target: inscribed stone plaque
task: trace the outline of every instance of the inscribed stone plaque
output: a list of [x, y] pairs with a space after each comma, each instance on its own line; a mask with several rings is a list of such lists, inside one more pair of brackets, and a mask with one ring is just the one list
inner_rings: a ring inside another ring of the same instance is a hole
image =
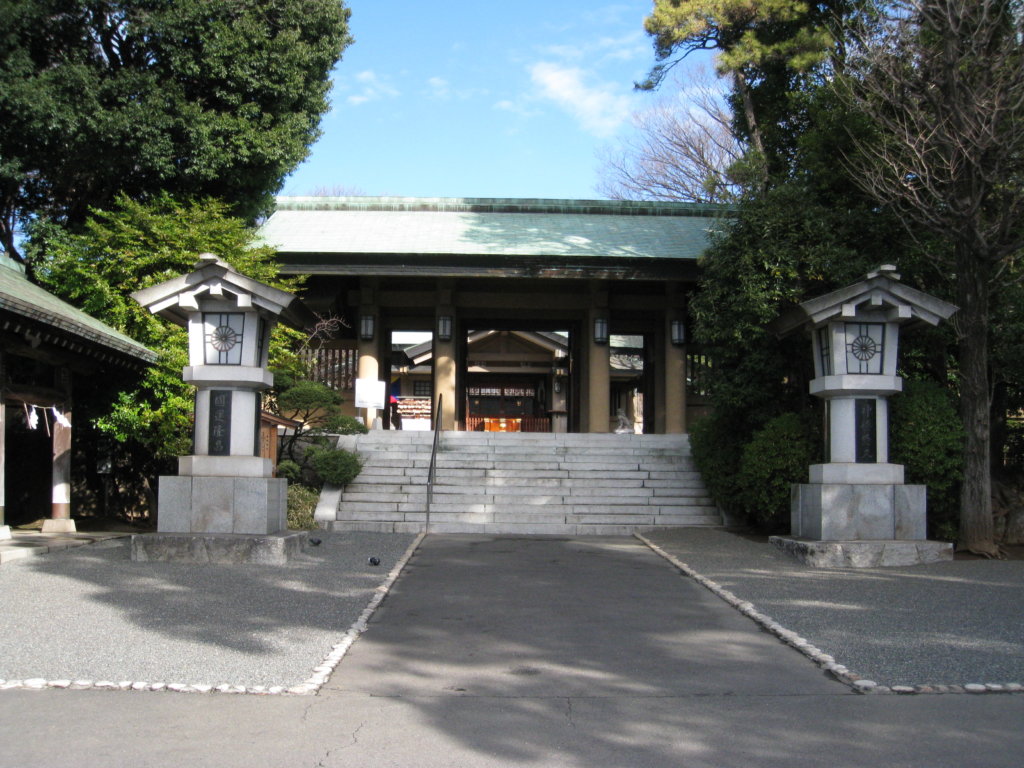
[[874, 399], [857, 399], [855, 407], [855, 433], [856, 447], [855, 461], [859, 463], [873, 463], [877, 461], [877, 443], [876, 410], [877, 404]]
[[210, 390], [210, 407], [208, 453], [214, 456], [225, 456], [230, 455], [231, 413], [232, 390]]

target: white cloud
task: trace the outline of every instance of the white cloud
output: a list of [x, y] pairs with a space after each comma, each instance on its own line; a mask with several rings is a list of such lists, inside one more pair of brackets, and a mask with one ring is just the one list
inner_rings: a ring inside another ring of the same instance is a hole
[[451, 93], [449, 84], [445, 79], [438, 77], [430, 77], [427, 81], [428, 85], [435, 96], [442, 98], [447, 98]]
[[472, 87], [457, 88], [452, 86], [450, 82], [440, 77], [434, 76], [427, 79], [428, 93], [433, 98], [444, 100], [452, 99], [465, 100], [488, 95], [488, 90], [484, 88]]
[[599, 137], [609, 137], [629, 117], [631, 104], [628, 95], [612, 84], [587, 85], [584, 71], [575, 67], [569, 67], [550, 62], [539, 62], [528, 68], [534, 85], [540, 86], [542, 97], [552, 101], [575, 118], [587, 132]]
[[579, 44], [560, 44], [544, 46], [538, 49], [543, 55], [566, 61], [587, 61], [589, 66], [599, 68], [608, 62], [619, 62], [651, 58], [651, 47], [646, 35], [640, 29], [617, 37], [607, 36], [591, 39]]
[[504, 99], [493, 104], [493, 108], [502, 111], [506, 111], [524, 118], [528, 118], [543, 114], [539, 110], [530, 108], [528, 98], [521, 98], [517, 100]]
[[596, 50], [600, 53], [602, 61], [617, 61], [648, 60], [652, 56], [650, 43], [646, 35], [640, 32], [635, 32], [622, 37], [614, 38], [607, 37], [603, 38], [597, 43]]
[[[371, 70], [365, 70], [354, 75], [357, 92], [351, 94], [346, 97], [347, 102], [352, 105], [357, 106], [367, 102], [387, 98], [393, 98], [400, 95], [398, 89], [391, 85], [386, 76], [381, 76]], [[345, 90], [353, 90], [346, 84]]]

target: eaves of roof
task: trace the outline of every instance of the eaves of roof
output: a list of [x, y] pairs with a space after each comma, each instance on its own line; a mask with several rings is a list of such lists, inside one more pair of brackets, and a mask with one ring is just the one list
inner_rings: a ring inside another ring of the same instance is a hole
[[668, 203], [643, 203], [627, 201], [597, 201], [439, 198], [278, 198], [277, 210], [260, 228], [261, 243], [277, 248], [285, 262], [314, 266], [349, 263], [372, 264], [378, 261], [393, 264], [402, 257], [422, 265], [461, 258], [485, 259], [493, 263], [502, 259], [572, 264], [614, 261], [622, 263], [653, 260], [694, 261], [707, 249], [712, 237], [732, 211], [730, 207]]
[[63, 301], [27, 279], [17, 266], [4, 257], [0, 258], [0, 309], [49, 326], [77, 337], [84, 341], [148, 363], [156, 362], [157, 355], [149, 349], [97, 319]]

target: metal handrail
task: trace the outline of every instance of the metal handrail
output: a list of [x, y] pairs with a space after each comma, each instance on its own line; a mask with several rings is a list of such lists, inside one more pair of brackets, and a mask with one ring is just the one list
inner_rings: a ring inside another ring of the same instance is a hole
[[439, 445], [439, 441], [443, 398], [443, 392], [438, 397], [435, 422], [433, 443], [428, 472], [425, 512], [425, 522], [424, 533], [429, 532], [430, 516], [430, 510], [432, 502], [433, 490], [436, 472], [436, 459]]

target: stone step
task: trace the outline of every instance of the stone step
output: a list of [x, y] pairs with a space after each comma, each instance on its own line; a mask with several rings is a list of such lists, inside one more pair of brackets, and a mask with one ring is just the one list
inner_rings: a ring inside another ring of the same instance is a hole
[[[524, 522], [607, 524], [655, 525], [720, 524], [720, 516], [716, 513], [671, 514], [662, 512], [657, 508], [627, 513], [620, 510], [616, 513], [597, 513], [587, 507], [557, 506], [547, 507], [540, 511], [525, 511], [520, 508], [489, 504], [473, 505], [442, 505], [432, 508], [430, 518], [432, 522]], [[353, 521], [378, 522], [425, 522], [426, 515], [421, 506], [410, 506], [410, 511], [382, 511], [360, 510], [345, 519]]]
[[[504, 522], [480, 523], [431, 523], [430, 531], [434, 533], [473, 533], [491, 535], [548, 535], [581, 536], [599, 535], [608, 536], [629, 536], [635, 532], [654, 529], [656, 526], [573, 524], [516, 523]], [[423, 531], [423, 523], [350, 521], [331, 521], [324, 526], [332, 532], [365, 531], [393, 533], [418, 533]], [[721, 525], [720, 520], [709, 523], [691, 523], [695, 526], [717, 527]]]
[[[721, 519], [690, 457], [686, 436], [657, 436], [443, 433], [437, 465], [431, 511], [431, 531], [603, 534], [619, 534], [666, 525], [721, 525]], [[337, 530], [421, 531], [425, 522], [426, 484], [433, 434], [374, 432], [364, 436], [340, 438], [339, 444], [362, 454], [364, 469], [348, 489], [331, 491], [340, 497], [336, 519], [328, 523]]]
[[[471, 497], [482, 495], [495, 495], [508, 497], [510, 501], [523, 501], [528, 498], [542, 497], [574, 499], [579, 503], [591, 503], [596, 499], [613, 500], [624, 503], [679, 503], [668, 499], [691, 498], [700, 498], [704, 494], [696, 493], [691, 496], [679, 495], [659, 497], [652, 492], [659, 489], [631, 488], [584, 488], [569, 486], [556, 487], [506, 486], [493, 486], [488, 484], [466, 485], [457, 485], [435, 484], [433, 491], [435, 499], [440, 496]], [[425, 493], [426, 486], [407, 486], [414, 492]], [[370, 493], [386, 493], [382, 490], [371, 490]], [[347, 499], [353, 491], [347, 489], [345, 495]], [[404, 486], [389, 486], [396, 489], [407, 488]], [[386, 501], [392, 499], [380, 499]]]
[[[583, 456], [597, 456], [607, 458], [613, 458], [621, 456], [643, 456], [671, 461], [689, 459], [689, 453], [681, 450], [661, 449], [650, 449], [639, 446], [582, 446], [578, 447], [558, 446], [545, 447], [537, 445], [481, 445], [468, 446], [460, 445], [439, 445], [439, 455], [449, 455], [456, 454], [468, 456], [477, 455], [497, 456], [502, 458], [533, 454], [539, 452], [569, 460]], [[386, 448], [385, 452], [401, 450], [414, 453], [414, 447], [408, 444]], [[418, 447], [418, 452], [430, 452], [431, 446]]]
[[[632, 456], [627, 458], [617, 459], [594, 457], [571, 461], [566, 457], [555, 457], [536, 452], [505, 457], [483, 454], [464, 455], [450, 454], [439, 454], [436, 463], [438, 467], [458, 468], [461, 464], [468, 464], [469, 468], [485, 465], [491, 468], [512, 469], [536, 469], [553, 468], [574, 470], [609, 471], [634, 471], [640, 467], [641, 457]], [[670, 470], [669, 465], [661, 463], [655, 466], [658, 471]]]

